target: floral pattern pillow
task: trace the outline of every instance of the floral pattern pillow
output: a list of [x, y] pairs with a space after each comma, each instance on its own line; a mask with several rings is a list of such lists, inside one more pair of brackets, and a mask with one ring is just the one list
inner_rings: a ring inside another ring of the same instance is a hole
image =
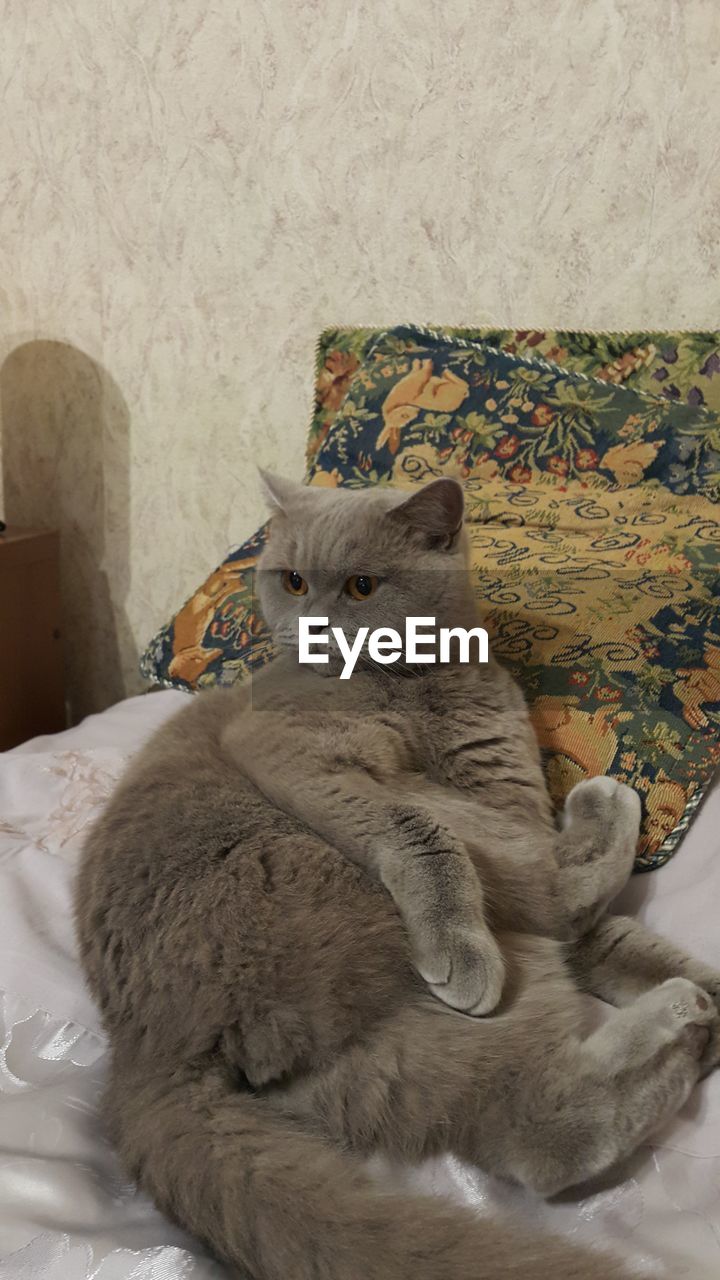
[[[514, 354], [539, 357], [573, 371], [666, 399], [720, 412], [720, 340], [719, 332], [621, 333], [544, 330], [454, 329], [447, 331], [454, 339], [480, 342]], [[314, 411], [308, 438], [307, 455], [310, 464], [333, 422], [355, 372], [381, 334], [380, 329], [327, 329], [319, 338], [316, 359], [316, 390]]]
[[[676, 335], [662, 339], [665, 358], [673, 351], [685, 373], [679, 397], [629, 390], [631, 379], [665, 387], [657, 377], [659, 344], [648, 340], [618, 352], [618, 338], [584, 335], [577, 361], [595, 374], [579, 373], [537, 356], [534, 335], [518, 335], [502, 349], [460, 334], [402, 327], [383, 334], [347, 331], [345, 344], [320, 351], [316, 406], [309, 444], [309, 482], [323, 485], [414, 484], [445, 473], [465, 480], [478, 603], [496, 653], [522, 682], [546, 759], [550, 788], [558, 804], [578, 778], [606, 772], [631, 783], [643, 797], [645, 814], [638, 867], [654, 867], [669, 857], [698, 803], [720, 753], [720, 627], [718, 593], [720, 418], [711, 408], [714, 371], [710, 335]], [[231, 681], [272, 654], [270, 639], [253, 601], [253, 565], [262, 543], [262, 531], [223, 563], [153, 642], [144, 659], [145, 675], [189, 687]]]

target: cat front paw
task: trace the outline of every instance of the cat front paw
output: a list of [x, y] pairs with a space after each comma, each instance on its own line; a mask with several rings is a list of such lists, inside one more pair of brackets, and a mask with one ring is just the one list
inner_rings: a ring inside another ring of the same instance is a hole
[[435, 996], [450, 1007], [472, 1016], [483, 1016], [492, 1012], [500, 1002], [505, 978], [505, 965], [498, 945], [489, 930], [477, 926], [453, 925], [444, 930], [417, 956], [416, 967]]
[[561, 821], [563, 830], [589, 823], [598, 823], [608, 830], [616, 826], [619, 835], [624, 836], [629, 844], [637, 843], [642, 813], [639, 795], [630, 787], [608, 776], [598, 776], [577, 783], [568, 794]]

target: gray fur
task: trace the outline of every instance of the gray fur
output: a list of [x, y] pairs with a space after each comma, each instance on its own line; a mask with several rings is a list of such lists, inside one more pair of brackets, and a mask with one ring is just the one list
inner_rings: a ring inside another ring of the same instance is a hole
[[[299, 669], [293, 650], [297, 610], [329, 616], [334, 625], [401, 626], [407, 614], [436, 616], [439, 625], [474, 625], [457, 486], [442, 480], [407, 501], [389, 491], [327, 494], [269, 482], [277, 508], [261, 569], [263, 608], [285, 653], [248, 686], [200, 695], [137, 755], [87, 842], [77, 887], [77, 924], [83, 959], [114, 1049], [107, 1113], [125, 1165], [164, 1210], [256, 1280], [609, 1280], [629, 1276], [626, 1266], [563, 1241], [531, 1236], [441, 1203], [379, 1194], [366, 1179], [359, 1157], [379, 1151], [403, 1160], [449, 1151], [549, 1196], [615, 1165], [683, 1104], [696, 1081], [720, 1057], [720, 976], [605, 907], [630, 875], [640, 816], [636, 796], [607, 778], [585, 782], [570, 795], [561, 832], [555, 826], [527, 713], [517, 687], [500, 667], [430, 666], [415, 670], [366, 666], [345, 683], [333, 677], [336, 666]], [[582, 991], [591, 990], [618, 1007], [604, 1027], [587, 1034]], [[341, 588], [350, 574], [363, 572], [387, 579], [368, 601], [350, 601]], [[280, 586], [281, 569], [298, 569], [311, 585], [307, 596], [292, 598]]]

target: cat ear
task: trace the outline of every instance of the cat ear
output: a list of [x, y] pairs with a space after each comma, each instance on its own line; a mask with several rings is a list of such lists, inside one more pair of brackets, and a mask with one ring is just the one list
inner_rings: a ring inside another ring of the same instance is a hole
[[448, 550], [453, 547], [462, 528], [464, 507], [463, 489], [458, 482], [450, 478], [440, 478], [421, 488], [399, 506], [392, 509], [391, 514], [392, 519], [403, 523], [408, 527], [424, 535], [428, 545], [440, 549]]
[[300, 485], [263, 469], [258, 468], [264, 495], [271, 510], [285, 510], [289, 504], [301, 489]]

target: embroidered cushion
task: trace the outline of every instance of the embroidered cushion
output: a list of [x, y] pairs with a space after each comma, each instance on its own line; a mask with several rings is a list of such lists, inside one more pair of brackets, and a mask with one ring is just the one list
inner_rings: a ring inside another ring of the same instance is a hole
[[[720, 636], [717, 503], [720, 456], [718, 335], [478, 335], [404, 327], [386, 332], [336, 331], [320, 343], [315, 414], [308, 446], [308, 481], [314, 485], [415, 484], [445, 473], [464, 479], [479, 608], [498, 657], [513, 670], [524, 688], [547, 763], [548, 781], [557, 804], [580, 777], [606, 772], [631, 783], [643, 797], [645, 814], [638, 867], [657, 866], [671, 854], [697, 805], [719, 756]], [[151, 643], [142, 665], [148, 679], [190, 687], [232, 681], [271, 656], [271, 642], [253, 597], [253, 567], [264, 537], [262, 529], [222, 564]], [[566, 365], [537, 356], [543, 346]]]

